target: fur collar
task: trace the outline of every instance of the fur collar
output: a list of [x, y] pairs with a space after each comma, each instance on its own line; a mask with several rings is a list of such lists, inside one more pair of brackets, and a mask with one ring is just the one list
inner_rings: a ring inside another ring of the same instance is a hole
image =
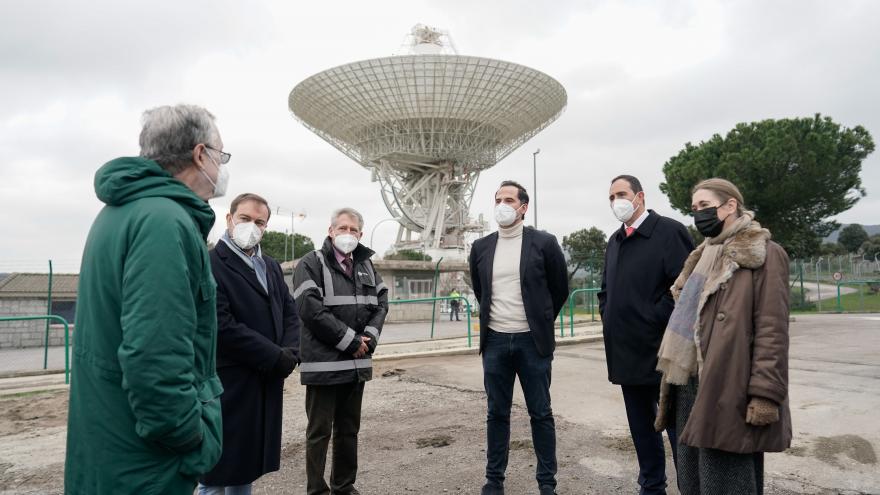
[[[745, 228], [724, 241], [720, 262], [720, 269], [707, 279], [700, 296], [697, 313], [700, 315], [707, 299], [733, 276], [734, 272], [740, 268], [753, 269], [761, 268], [766, 260], [766, 247], [771, 235], [767, 229], [762, 228], [758, 222], [753, 220]], [[688, 257], [679, 276], [671, 288], [672, 293], [676, 302], [685, 283], [695, 268], [708, 242], [704, 241]], [[654, 424], [656, 432], [662, 431], [669, 422], [669, 407], [668, 407], [670, 383], [666, 374], [662, 377], [658, 412]], [[699, 315], [695, 324], [694, 334], [699, 374], [702, 370], [703, 360], [700, 336], [700, 321]]]
[[[723, 242], [722, 252], [717, 270], [708, 277], [700, 294], [694, 331], [694, 338], [697, 352], [698, 374], [702, 371], [703, 361], [701, 339], [700, 316], [709, 297], [718, 291], [733, 275], [739, 268], [754, 269], [760, 268], [766, 260], [766, 246], [771, 234], [767, 229], [762, 228], [758, 222], [752, 220], [747, 226]], [[671, 289], [673, 296], [676, 301], [685, 283], [697, 264], [709, 240], [707, 239], [691, 253], [686, 261], [681, 273]]]
[[[721, 265], [725, 268], [720, 276], [725, 280], [708, 280], [704, 290], [704, 294], [709, 288], [713, 289], [707, 295], [714, 293], [721, 284], [732, 276], [733, 272], [740, 268], [753, 269], [760, 268], [764, 264], [766, 257], [766, 247], [771, 235], [769, 231], [761, 227], [759, 223], [753, 220], [750, 225], [727, 240], [722, 248]], [[708, 241], [704, 241], [687, 258], [680, 274], [671, 288], [672, 293], [676, 300], [687, 279], [697, 264]]]

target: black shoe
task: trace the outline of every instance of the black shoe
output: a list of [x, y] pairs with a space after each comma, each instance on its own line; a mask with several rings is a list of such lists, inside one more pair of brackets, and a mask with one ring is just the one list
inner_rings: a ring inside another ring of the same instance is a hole
[[542, 495], [557, 495], [555, 489], [555, 487], [550, 485], [541, 485], [539, 488], [539, 494]]
[[487, 482], [482, 488], [480, 494], [483, 495], [504, 495], [504, 491], [503, 486], [501, 486]]

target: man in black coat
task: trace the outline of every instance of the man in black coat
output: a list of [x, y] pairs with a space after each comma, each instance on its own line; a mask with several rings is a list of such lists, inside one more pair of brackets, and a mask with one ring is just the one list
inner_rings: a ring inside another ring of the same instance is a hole
[[484, 495], [502, 494], [509, 449], [510, 419], [514, 380], [519, 378], [530, 417], [534, 450], [537, 458], [536, 477], [541, 495], [555, 494], [557, 469], [555, 425], [550, 402], [551, 365], [555, 348], [554, 321], [568, 296], [568, 281], [566, 263], [561, 249], [554, 235], [523, 226], [529, 198], [525, 189], [514, 181], [504, 181], [496, 193], [495, 218], [499, 225], [499, 231], [473, 242], [469, 262], [473, 291], [480, 304], [480, 344], [487, 397], [487, 451], [486, 483], [480, 492]]
[[247, 193], [234, 198], [227, 216], [227, 230], [210, 254], [212, 272], [217, 284], [217, 371], [224, 388], [221, 400], [223, 419], [223, 452], [217, 465], [200, 480], [199, 495], [246, 495], [251, 493], [251, 484], [262, 475], [279, 469], [281, 444], [283, 385], [299, 360], [299, 341], [300, 325], [294, 301], [284, 280], [280, 265], [272, 258], [261, 253], [259, 242], [268, 222], [270, 211], [266, 200], [257, 195]]
[[[605, 255], [605, 266], [598, 298], [602, 321], [609, 380], [621, 386], [629, 425], [640, 468], [639, 483], [642, 494], [664, 494], [666, 489], [665, 455], [661, 433], [655, 431], [653, 426], [658, 406], [660, 374], [656, 370], [658, 350], [674, 304], [670, 288], [680, 272], [687, 256], [694, 248], [690, 234], [682, 224], [646, 209], [644, 190], [636, 177], [621, 175], [612, 180], [609, 198], [614, 214], [623, 224], [609, 239]], [[671, 428], [666, 430], [675, 455], [676, 432]]]

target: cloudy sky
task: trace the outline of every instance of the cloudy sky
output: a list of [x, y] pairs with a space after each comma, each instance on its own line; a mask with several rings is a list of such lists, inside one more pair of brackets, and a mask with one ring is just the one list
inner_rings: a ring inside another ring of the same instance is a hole
[[[392, 221], [371, 228], [389, 215], [368, 172], [303, 127], [287, 110], [287, 95], [298, 82], [315, 73], [351, 61], [392, 55], [416, 22], [448, 29], [461, 54], [503, 59], [539, 69], [559, 80], [568, 89], [568, 107], [559, 120], [481, 176], [471, 213], [491, 216], [493, 194], [500, 180], [512, 178], [532, 189], [532, 152], [538, 147], [538, 225], [560, 237], [582, 227], [598, 226], [608, 233], [617, 226], [607, 204], [608, 180], [618, 173], [635, 173], [645, 185], [649, 207], [682, 220], [659, 191], [662, 164], [687, 142], [700, 142], [739, 123], [769, 118], [804, 117], [819, 112], [848, 127], [862, 125], [880, 139], [880, 29], [880, 1], [557, 1], [550, 3], [514, 0], [498, 1], [249, 2], [225, 1], [50, 1], [4, 2], [0, 19], [0, 204], [6, 217], [0, 243], [0, 272], [45, 269], [47, 259], [55, 260], [56, 271], [77, 271], [87, 230], [101, 206], [92, 189], [93, 174], [100, 165], [117, 156], [136, 155], [141, 111], [154, 106], [184, 102], [202, 105], [216, 114], [226, 150], [233, 154], [229, 195], [212, 202], [221, 219], [232, 196], [242, 192], [260, 192], [275, 206], [307, 214], [296, 228], [319, 242], [325, 236], [331, 210], [342, 205], [354, 205], [366, 215], [365, 238], [374, 235], [374, 248], [383, 253], [397, 233]], [[844, 222], [877, 223], [880, 209], [880, 153], [865, 161], [861, 178], [869, 195], [837, 219]], [[269, 223], [274, 231], [289, 228], [289, 217], [276, 216]]]

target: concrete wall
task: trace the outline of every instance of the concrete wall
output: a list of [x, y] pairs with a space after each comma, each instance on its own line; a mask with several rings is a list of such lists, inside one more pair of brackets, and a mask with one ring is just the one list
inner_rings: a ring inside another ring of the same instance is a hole
[[[44, 346], [45, 330], [45, 320], [0, 322], [0, 349], [34, 347], [40, 347]], [[46, 314], [47, 306], [45, 299], [0, 299], [0, 316], [25, 316]], [[49, 335], [49, 346], [64, 345], [64, 326], [51, 324]], [[71, 335], [73, 328], [71, 324]]]
[[[389, 304], [389, 312], [386, 318], [385, 322], [407, 322], [430, 321], [432, 313], [432, 304]], [[441, 304], [437, 303], [437, 314], [440, 314]]]

